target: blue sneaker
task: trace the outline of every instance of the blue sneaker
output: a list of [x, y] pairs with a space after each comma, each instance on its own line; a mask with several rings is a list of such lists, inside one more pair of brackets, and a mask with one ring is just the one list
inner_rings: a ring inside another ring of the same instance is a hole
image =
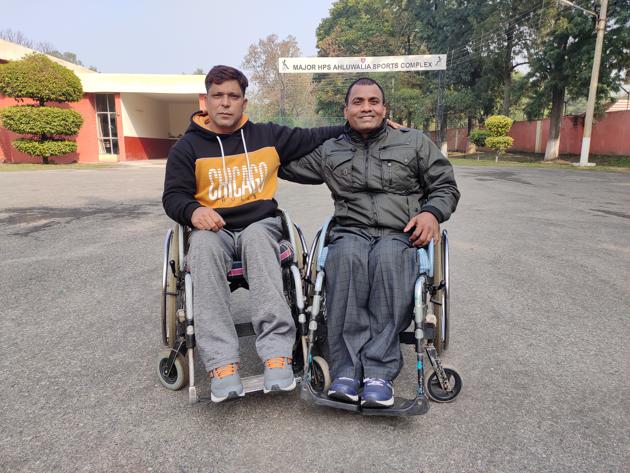
[[327, 394], [328, 397], [345, 402], [350, 402], [357, 403], [359, 398], [358, 393], [360, 384], [360, 380], [346, 377], [338, 377], [331, 384]]
[[394, 393], [392, 381], [376, 378], [364, 378], [364, 387], [361, 402], [362, 407], [388, 407], [394, 405]]

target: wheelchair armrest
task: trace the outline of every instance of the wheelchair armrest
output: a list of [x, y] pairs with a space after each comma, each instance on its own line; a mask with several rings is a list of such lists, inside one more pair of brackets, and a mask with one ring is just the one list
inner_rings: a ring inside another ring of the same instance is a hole
[[[293, 250], [293, 261], [300, 268], [304, 265], [304, 261], [308, 255], [307, 251], [306, 242], [302, 232], [298, 225], [293, 223], [291, 218], [288, 212], [281, 208], [277, 208], [277, 215], [281, 218], [283, 229], [285, 239], [289, 241]], [[296, 230], [299, 240], [300, 241], [296, 241]], [[302, 260], [300, 263], [300, 257]]]
[[333, 216], [329, 216], [325, 221], [320, 230], [319, 235], [317, 251], [317, 271], [323, 269], [326, 257], [327, 257], [327, 248], [326, 248], [328, 237], [329, 231], [332, 226]]
[[434, 259], [435, 245], [432, 239], [426, 247], [419, 248], [417, 251], [419, 263], [419, 273], [428, 275], [429, 277], [433, 277], [434, 269]]

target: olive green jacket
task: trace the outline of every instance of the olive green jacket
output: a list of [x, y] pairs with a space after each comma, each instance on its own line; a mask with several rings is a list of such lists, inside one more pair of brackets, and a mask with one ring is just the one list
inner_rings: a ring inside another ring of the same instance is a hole
[[309, 154], [280, 167], [279, 176], [284, 179], [306, 184], [326, 184], [331, 191], [335, 207], [334, 217], [338, 224], [377, 230], [387, 230], [402, 231], [412, 217], [421, 212], [431, 212], [440, 223], [446, 221], [455, 209], [460, 196], [455, 180], [452, 166], [430, 139], [418, 130], [404, 128], [396, 130], [384, 124], [365, 139], [347, 125], [344, 134], [336, 138], [329, 139]]

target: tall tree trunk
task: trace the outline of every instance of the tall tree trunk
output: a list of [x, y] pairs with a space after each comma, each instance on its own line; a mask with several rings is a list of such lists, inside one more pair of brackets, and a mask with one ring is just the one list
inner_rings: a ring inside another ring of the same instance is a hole
[[507, 41], [504, 59], [504, 86], [503, 109], [502, 111], [504, 116], [509, 116], [509, 112], [511, 104], [512, 69], [512, 55], [514, 36], [513, 31], [508, 30], [506, 35]]
[[552, 105], [550, 119], [550, 125], [548, 142], [547, 143], [544, 161], [549, 161], [557, 159], [559, 155], [560, 135], [560, 131], [564, 104], [565, 92], [565, 87], [554, 86], [552, 90]]

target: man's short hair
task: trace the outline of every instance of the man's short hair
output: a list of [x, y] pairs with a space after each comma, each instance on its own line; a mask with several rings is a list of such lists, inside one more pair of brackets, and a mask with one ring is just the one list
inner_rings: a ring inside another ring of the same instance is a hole
[[226, 81], [231, 80], [236, 80], [238, 83], [244, 96], [248, 84], [248, 80], [244, 74], [239, 70], [229, 66], [221, 65], [213, 67], [206, 76], [205, 83], [206, 91], [208, 91], [212, 84], [221, 84]]
[[344, 101], [345, 105], [347, 105], [351, 90], [355, 85], [376, 85], [379, 89], [382, 95], [382, 100], [385, 104], [385, 98], [383, 88], [374, 80], [370, 78], [366, 77], [362, 77], [358, 79], [351, 83], [347, 90]]

